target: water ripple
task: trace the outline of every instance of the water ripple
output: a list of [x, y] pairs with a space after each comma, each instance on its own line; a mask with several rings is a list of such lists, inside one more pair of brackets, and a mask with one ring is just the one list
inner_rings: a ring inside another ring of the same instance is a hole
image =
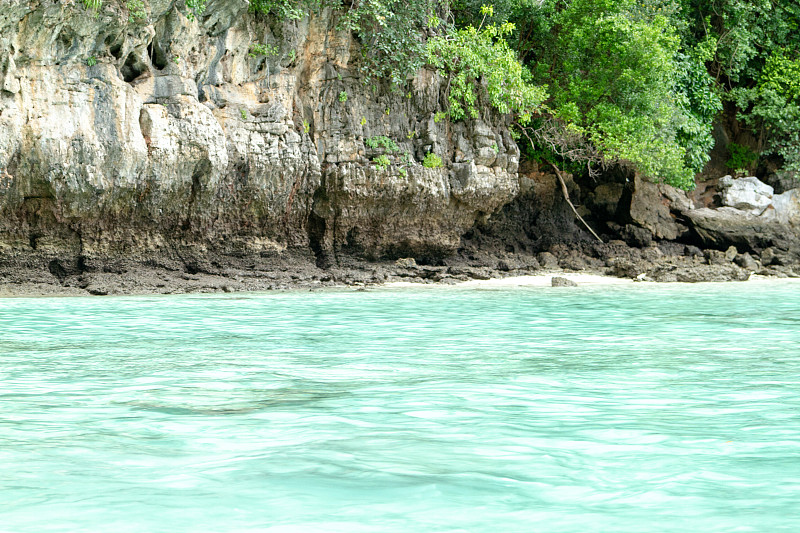
[[0, 300], [0, 531], [231, 532], [441, 531], [566, 532], [800, 531], [796, 508], [800, 484], [800, 295], [790, 283], [755, 285], [590, 287], [566, 291], [547, 288], [486, 290], [447, 288], [212, 296], [27, 299]]

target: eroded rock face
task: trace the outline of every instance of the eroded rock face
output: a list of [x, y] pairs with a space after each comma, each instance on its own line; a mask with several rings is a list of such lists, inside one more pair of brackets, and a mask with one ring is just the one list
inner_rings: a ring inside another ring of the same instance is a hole
[[[431, 257], [453, 252], [466, 230], [514, 198], [518, 192], [518, 147], [495, 118], [455, 124], [435, 119], [445, 86], [436, 73], [420, 71], [407, 92], [373, 91], [364, 81], [358, 68], [359, 46], [348, 32], [339, 31], [333, 12], [282, 23], [248, 13], [246, 0], [209, 0], [206, 12], [197, 21], [187, 18], [182, 1], [146, 0], [147, 20], [130, 20], [123, 3], [108, 1], [97, 15], [74, 1], [34, 2], [15, 0], [4, 3], [0, 24], [0, 252], [15, 256], [34, 252], [42, 256], [71, 254], [85, 262], [120, 256], [151, 260], [154, 254], [167, 254], [179, 261], [214, 248], [232, 253], [273, 254], [290, 247], [314, 252], [320, 264], [333, 263], [343, 249], [370, 256]], [[445, 162], [441, 168], [425, 168], [420, 162], [431, 151]], [[391, 138], [396, 150], [368, 142], [378, 137]], [[386, 155], [390, 166], [380, 168], [373, 159]], [[266, 45], [267, 56], [254, 51], [254, 43]]]
[[722, 178], [720, 181], [724, 190], [723, 195], [725, 203], [734, 203], [745, 209], [727, 205], [716, 209], [706, 208], [682, 211], [704, 244], [720, 249], [732, 245], [741, 251], [760, 253], [767, 249], [775, 248], [784, 256], [796, 262], [800, 257], [800, 189], [792, 189], [778, 195], [771, 194], [772, 188], [760, 182], [755, 178], [744, 178], [736, 180]]

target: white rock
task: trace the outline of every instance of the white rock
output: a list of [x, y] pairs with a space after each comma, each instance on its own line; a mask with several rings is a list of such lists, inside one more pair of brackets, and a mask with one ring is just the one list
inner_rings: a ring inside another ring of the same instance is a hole
[[760, 215], [772, 202], [773, 195], [774, 191], [772, 187], [763, 183], [755, 177], [749, 177], [734, 179], [729, 176], [725, 176], [719, 180], [723, 205], [731, 207], [756, 215]]
[[800, 224], [800, 189], [793, 189], [772, 197], [772, 209], [765, 211], [765, 216], [773, 217], [779, 222], [785, 224]]

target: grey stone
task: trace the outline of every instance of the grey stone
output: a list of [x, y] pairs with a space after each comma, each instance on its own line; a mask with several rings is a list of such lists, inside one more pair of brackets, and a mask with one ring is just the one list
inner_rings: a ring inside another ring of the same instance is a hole
[[538, 262], [542, 268], [547, 269], [555, 269], [559, 267], [559, 263], [557, 258], [553, 254], [549, 252], [542, 252], [537, 255]]
[[735, 263], [746, 270], [753, 272], [761, 269], [761, 266], [759, 264], [749, 253], [745, 252], [745, 253], [738, 255], [735, 260]]
[[761, 261], [764, 266], [768, 266], [774, 264], [776, 257], [775, 249], [770, 247], [763, 250], [761, 254]]
[[671, 214], [669, 204], [663, 201], [663, 195], [658, 185], [645, 180], [637, 174], [634, 179], [634, 187], [631, 200], [630, 217], [634, 224], [649, 231], [655, 238], [673, 240], [680, 234], [680, 229]]
[[653, 234], [646, 229], [632, 224], [627, 224], [622, 232], [622, 235], [627, 243], [631, 246], [638, 247], [645, 247], [649, 246], [653, 238]]
[[725, 265], [730, 264], [731, 261], [727, 257], [726, 253], [718, 250], [706, 250], [705, 254], [707, 261], [709, 265]]
[[400, 258], [395, 261], [395, 265], [405, 268], [417, 268], [417, 264], [414, 258]]
[[575, 287], [579, 285], [577, 283], [569, 279], [562, 277], [551, 277], [551, 286], [556, 287]]
[[726, 265], [698, 265], [689, 267], [685, 266], [662, 266], [648, 272], [648, 277], [654, 281], [663, 282], [682, 282], [686, 283], [711, 282], [746, 281], [751, 273], [732, 264]]
[[800, 227], [791, 218], [782, 223], [775, 215], [770, 214], [771, 208], [760, 217], [731, 207], [722, 207], [717, 209], [703, 208], [690, 211], [685, 214], [698, 237], [709, 247], [726, 249], [731, 245], [743, 251], [756, 251], [772, 247], [783, 250], [789, 260], [800, 258]]

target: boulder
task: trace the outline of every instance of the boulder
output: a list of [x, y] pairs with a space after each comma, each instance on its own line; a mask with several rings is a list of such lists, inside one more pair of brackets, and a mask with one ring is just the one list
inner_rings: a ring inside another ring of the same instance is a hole
[[559, 263], [557, 258], [553, 254], [549, 252], [542, 252], [537, 255], [537, 259], [542, 268], [547, 269], [555, 269], [559, 267]]
[[634, 179], [634, 184], [629, 213], [631, 221], [636, 225], [649, 231], [657, 239], [675, 240], [681, 233], [681, 229], [676, 223], [669, 206], [670, 202], [666, 201], [662, 193], [662, 186], [646, 181], [637, 174]]
[[563, 277], [551, 277], [551, 285], [554, 287], [574, 287], [578, 286], [576, 282]]
[[735, 263], [742, 268], [748, 271], [754, 272], [760, 270], [760, 266], [758, 263], [749, 253], [745, 252], [745, 253], [738, 255], [735, 260]]
[[705, 254], [707, 260], [709, 265], [725, 265], [730, 264], [731, 261], [727, 258], [726, 253], [718, 250], [707, 250]]
[[647, 272], [647, 278], [654, 281], [661, 282], [682, 282], [686, 283], [740, 281], [745, 281], [750, 277], [750, 272], [735, 265], [731, 264], [725, 265], [696, 265], [689, 267], [685, 266], [667, 265], [661, 265], [652, 270]]
[[411, 257], [405, 258], [400, 258], [395, 261], [396, 265], [403, 268], [408, 268], [410, 269], [417, 268], [417, 264], [415, 259]]
[[736, 179], [726, 176], [718, 181], [724, 206], [716, 209], [709, 208], [693, 209], [681, 213], [691, 224], [698, 238], [709, 248], [728, 249], [732, 260], [736, 258], [733, 247], [761, 255], [764, 267], [778, 261], [779, 256], [781, 264], [787, 265], [800, 260], [800, 189], [792, 189], [777, 195], [772, 194], [773, 188], [753, 177]]
[[774, 247], [800, 257], [800, 226], [782, 223], [773, 215], [759, 216], [731, 207], [722, 207], [718, 209], [703, 208], [690, 211], [685, 214], [700, 240], [709, 248], [726, 249], [730, 246], [735, 246], [744, 251], [759, 251], [770, 247]]
[[772, 202], [774, 191], [772, 187], [762, 182], [755, 177], [748, 177], [735, 179], [730, 176], [725, 176], [719, 180], [718, 186], [720, 190], [721, 198], [723, 206], [732, 207], [749, 213], [755, 215], [760, 215]]
[[782, 224], [792, 224], [796, 226], [800, 226], [800, 189], [793, 189], [772, 197], [772, 203], [764, 213], [765, 217], [772, 219]]
[[627, 224], [621, 234], [627, 244], [631, 246], [643, 248], [649, 246], [652, 241], [653, 234], [646, 229], [632, 224]]

